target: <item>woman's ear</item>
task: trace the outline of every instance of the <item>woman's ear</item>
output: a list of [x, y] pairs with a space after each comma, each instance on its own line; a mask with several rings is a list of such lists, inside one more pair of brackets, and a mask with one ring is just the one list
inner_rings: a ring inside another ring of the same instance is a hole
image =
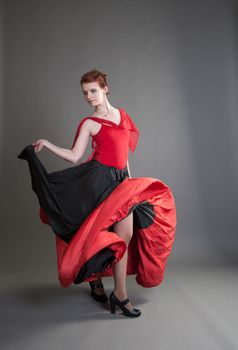
[[109, 89], [108, 90], [108, 86], [105, 86], [104, 89], [104, 93], [107, 94]]

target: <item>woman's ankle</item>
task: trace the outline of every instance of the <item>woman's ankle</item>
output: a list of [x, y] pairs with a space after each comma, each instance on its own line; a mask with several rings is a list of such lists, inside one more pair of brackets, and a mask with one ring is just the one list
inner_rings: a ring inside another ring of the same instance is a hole
[[123, 300], [127, 299], [128, 297], [128, 295], [126, 291], [125, 291], [114, 289], [113, 291], [116, 296], [117, 298], [118, 296], [118, 299], [122, 301]]

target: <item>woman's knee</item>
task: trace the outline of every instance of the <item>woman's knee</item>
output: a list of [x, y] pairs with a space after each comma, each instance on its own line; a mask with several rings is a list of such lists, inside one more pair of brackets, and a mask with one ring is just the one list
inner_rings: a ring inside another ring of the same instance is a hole
[[125, 218], [121, 220], [121, 221], [114, 224], [114, 232], [116, 232], [121, 238], [125, 240], [127, 244], [129, 243], [132, 237], [133, 233], [133, 212], [132, 212]]
[[124, 232], [119, 236], [124, 239], [124, 240], [127, 244], [128, 245], [132, 237], [132, 234], [134, 233], [130, 232]]

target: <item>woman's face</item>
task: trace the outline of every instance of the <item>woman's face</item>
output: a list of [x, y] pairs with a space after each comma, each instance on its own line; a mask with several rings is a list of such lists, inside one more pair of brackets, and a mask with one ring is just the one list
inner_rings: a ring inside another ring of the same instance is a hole
[[100, 87], [98, 83], [99, 82], [91, 82], [89, 83], [83, 83], [82, 86], [82, 91], [86, 100], [91, 106], [95, 106], [99, 104], [102, 104], [104, 99], [104, 92], [105, 94], [108, 88], [106, 86], [103, 88]]

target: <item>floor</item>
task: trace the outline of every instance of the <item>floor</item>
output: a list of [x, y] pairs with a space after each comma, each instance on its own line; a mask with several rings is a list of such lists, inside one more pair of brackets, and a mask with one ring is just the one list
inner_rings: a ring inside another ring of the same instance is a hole
[[[134, 306], [141, 309], [143, 315], [136, 319], [130, 319], [121, 314], [119, 308], [115, 315], [111, 314], [105, 305], [98, 303], [90, 297], [88, 282], [66, 288], [60, 287], [55, 270], [42, 271], [35, 270], [9, 275], [1, 276], [0, 289], [1, 316], [0, 339], [0, 350], [29, 350], [66, 349], [75, 350], [110, 349], [120, 350], [124, 347], [139, 350], [157, 349], [162, 350], [196, 350], [200, 349], [213, 350], [238, 350], [238, 266], [221, 265], [217, 264], [203, 265], [199, 264], [194, 266], [167, 266], [164, 282], [159, 286], [152, 288], [144, 288], [136, 284], [135, 276], [127, 276], [128, 295]], [[113, 282], [112, 277], [105, 277], [103, 281], [107, 295], [112, 290]]]

